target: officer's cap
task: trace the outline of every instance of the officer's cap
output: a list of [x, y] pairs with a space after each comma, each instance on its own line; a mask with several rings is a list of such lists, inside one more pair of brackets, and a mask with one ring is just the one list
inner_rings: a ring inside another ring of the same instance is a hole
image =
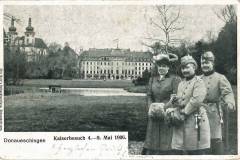
[[196, 70], [198, 66], [196, 62], [192, 56], [188, 55], [187, 55], [181, 58], [181, 67], [183, 67], [190, 63], [194, 64], [196, 68]]
[[204, 52], [201, 56], [201, 61], [210, 61], [214, 62], [215, 58], [214, 54], [210, 51], [206, 51], [208, 52]]

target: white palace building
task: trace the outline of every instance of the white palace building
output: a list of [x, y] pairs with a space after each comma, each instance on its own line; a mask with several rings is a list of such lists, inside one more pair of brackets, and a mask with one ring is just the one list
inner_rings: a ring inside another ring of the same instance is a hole
[[81, 76], [82, 79], [112, 79], [110, 80], [117, 79], [134, 79], [138, 77], [141, 77], [143, 72], [146, 70], [150, 71], [152, 66], [152, 54], [149, 52], [140, 52], [130, 51], [130, 49], [97, 49], [93, 48], [83, 52], [80, 56], [79, 59], [80, 59], [79, 64]]

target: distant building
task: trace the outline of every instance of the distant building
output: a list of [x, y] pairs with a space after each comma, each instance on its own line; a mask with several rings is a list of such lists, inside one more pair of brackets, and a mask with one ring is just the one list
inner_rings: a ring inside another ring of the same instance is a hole
[[24, 34], [24, 36], [18, 36], [17, 30], [15, 26], [14, 27], [14, 22], [13, 18], [11, 21], [11, 25], [9, 28], [9, 32], [7, 33], [5, 33], [5, 35], [4, 39], [5, 45], [11, 45], [9, 46], [13, 48], [17, 47], [20, 47], [20, 50], [25, 52], [27, 56], [27, 61], [33, 61], [38, 59], [42, 56], [46, 55], [47, 53], [47, 46], [44, 41], [40, 38], [35, 37], [35, 34], [34, 29], [31, 24], [31, 18], [29, 18], [28, 25]]
[[151, 60], [153, 55], [149, 52], [133, 52], [128, 49], [129, 50], [117, 49], [90, 49], [87, 51], [85, 51], [80, 55], [79, 60], [80, 74], [82, 79], [134, 79], [138, 77], [141, 77], [143, 72], [146, 70], [150, 71], [152, 66]]

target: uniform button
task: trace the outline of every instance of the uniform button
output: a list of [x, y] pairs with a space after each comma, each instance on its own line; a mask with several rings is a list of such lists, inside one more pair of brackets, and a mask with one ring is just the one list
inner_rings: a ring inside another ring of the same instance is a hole
[[206, 89], [209, 90], [209, 88]]

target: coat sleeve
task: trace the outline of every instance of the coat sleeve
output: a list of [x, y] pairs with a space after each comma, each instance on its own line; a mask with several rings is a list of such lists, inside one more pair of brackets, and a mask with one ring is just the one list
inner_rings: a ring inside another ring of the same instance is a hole
[[189, 101], [186, 105], [184, 109], [184, 113], [187, 115], [189, 115], [193, 112], [196, 111], [205, 98], [205, 97], [207, 93], [206, 88], [204, 82], [200, 79], [198, 79], [195, 83], [193, 89], [192, 97], [191, 97]]
[[231, 85], [227, 79], [224, 75], [222, 75], [219, 82], [219, 86], [221, 95], [225, 102], [228, 104], [230, 103], [231, 104], [235, 107], [235, 101], [234, 96]]

